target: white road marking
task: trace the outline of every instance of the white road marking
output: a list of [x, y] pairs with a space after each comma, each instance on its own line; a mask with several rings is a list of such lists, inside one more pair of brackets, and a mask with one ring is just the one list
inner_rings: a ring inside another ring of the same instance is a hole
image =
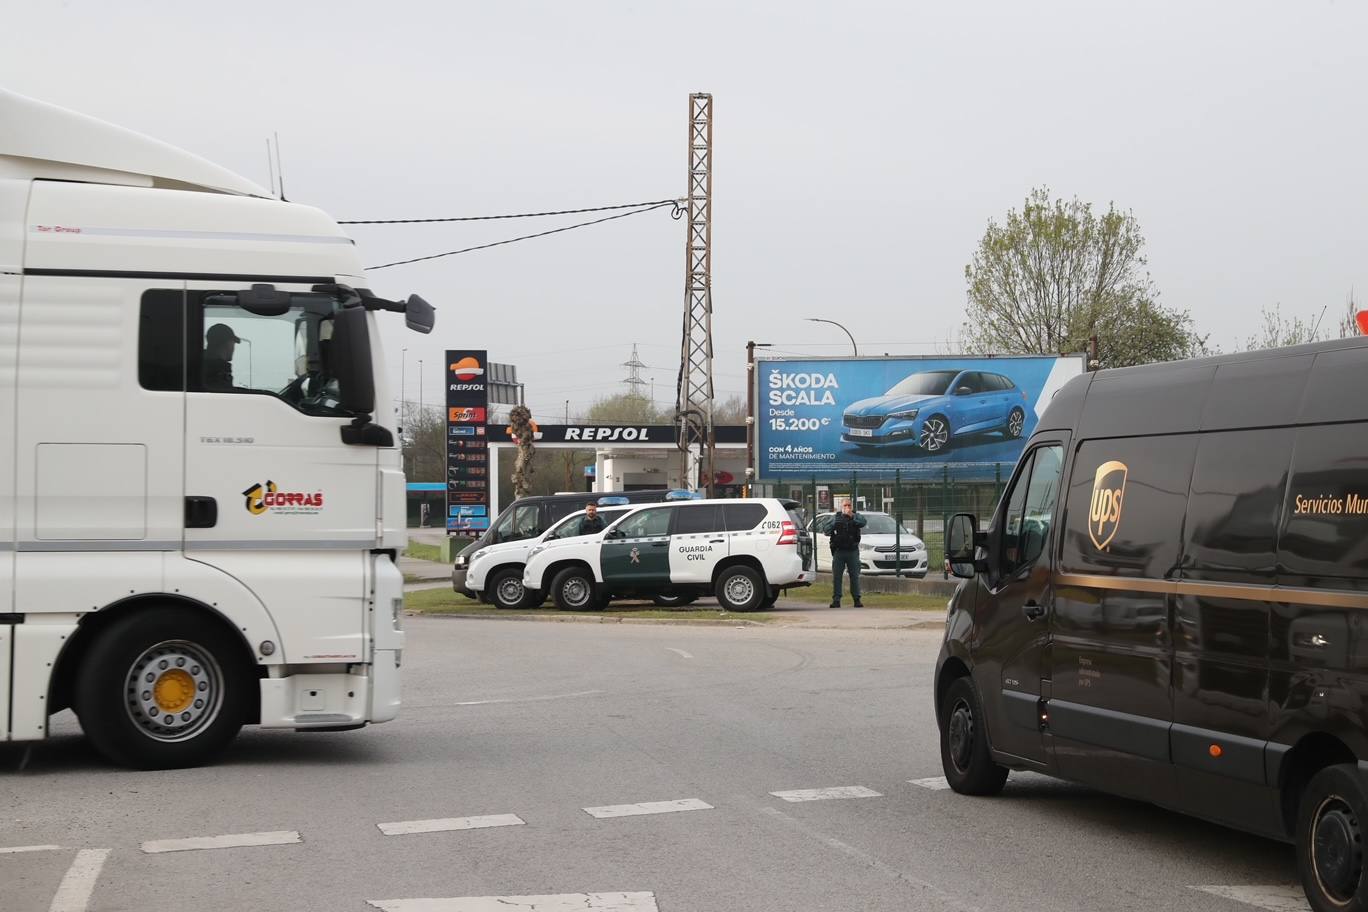
[[525, 825], [525, 821], [514, 814], [493, 815], [405, 821], [377, 824], [378, 828], [387, 836], [429, 833], [509, 826]]
[[540, 702], [600, 694], [605, 692], [601, 690], [590, 690], [586, 691], [563, 694], [529, 697], [459, 702], [451, 705], [460, 706], [470, 706], [519, 703]]
[[683, 658], [688, 659], [694, 658], [691, 654], [684, 650], [672, 647], [666, 647], [667, 650], [677, 654]]
[[587, 893], [527, 896], [503, 896], [378, 900], [369, 900], [368, 905], [386, 912], [519, 912], [621, 912], [659, 912], [653, 892], [628, 892], [624, 893]]
[[932, 777], [914, 780], [909, 780], [909, 783], [922, 788], [933, 790], [945, 790], [951, 788], [945, 777]]
[[31, 845], [29, 846], [6, 847], [0, 848], [0, 854], [13, 854], [34, 852], [59, 850], [61, 847], [54, 845]]
[[1237, 902], [1243, 903], [1273, 912], [1309, 912], [1310, 908], [1302, 888], [1295, 885], [1207, 885], [1189, 887], [1192, 889], [1208, 893]]
[[83, 849], [78, 852], [75, 859], [65, 874], [49, 907], [49, 912], [86, 912], [97, 880], [110, 851], [109, 849]]
[[298, 831], [274, 831], [268, 832], [174, 839], [143, 842], [142, 851], [148, 854], [154, 854], [183, 851], [294, 844], [303, 842]]
[[585, 812], [598, 819], [677, 812], [682, 811], [713, 809], [711, 805], [697, 799], [680, 799], [682, 800], [661, 801], [632, 804], [583, 808]]
[[772, 796], [777, 797], [789, 802], [799, 802], [834, 799], [841, 799], [883, 797], [882, 794], [862, 786], [846, 786], [825, 788], [782, 791], [770, 792]]

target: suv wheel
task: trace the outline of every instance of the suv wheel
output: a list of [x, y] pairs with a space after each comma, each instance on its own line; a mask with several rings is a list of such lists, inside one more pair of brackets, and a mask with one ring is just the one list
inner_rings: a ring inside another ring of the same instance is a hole
[[1006, 427], [1008, 439], [1017, 439], [1021, 437], [1024, 429], [1025, 419], [1025, 414], [1023, 409], [1015, 406], [1009, 414]]
[[605, 606], [607, 600], [598, 598], [596, 583], [591, 572], [584, 568], [571, 567], [559, 572], [553, 580], [551, 588], [552, 597], [557, 608], [569, 611], [597, 610]]
[[494, 573], [489, 580], [487, 588], [491, 602], [498, 608], [515, 609], [527, 607], [530, 594], [523, 584], [521, 568], [509, 568]]
[[660, 607], [668, 607], [673, 608], [686, 606], [695, 602], [698, 596], [691, 594], [658, 594], [652, 597], [653, 603]]
[[1353, 765], [1341, 764], [1323, 769], [1310, 780], [1299, 800], [1296, 836], [1296, 856], [1303, 887], [1311, 907], [1318, 912], [1361, 912], [1368, 908], [1368, 880], [1365, 876], [1365, 856], [1364, 830], [1368, 825], [1368, 801]]
[[922, 449], [928, 453], [938, 453], [949, 446], [951, 435], [951, 430], [949, 422], [943, 415], [933, 415], [924, 421], [919, 442]]
[[760, 609], [768, 591], [766, 582], [758, 571], [747, 565], [737, 565], [724, 569], [718, 576], [715, 586], [716, 597], [723, 610], [738, 612], [748, 612]]
[[943, 768], [947, 781], [955, 792], [972, 795], [994, 795], [1001, 791], [1008, 775], [1007, 769], [994, 763], [990, 755], [980, 699], [971, 678], [966, 676], [954, 680], [946, 690], [940, 715], [940, 744]]

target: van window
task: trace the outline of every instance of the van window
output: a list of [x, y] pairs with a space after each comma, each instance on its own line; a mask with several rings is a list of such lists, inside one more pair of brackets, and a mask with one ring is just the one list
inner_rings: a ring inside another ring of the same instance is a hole
[[[584, 516], [580, 515], [564, 521], [547, 535], [547, 540], [555, 540], [576, 537], [582, 534], [580, 530]], [[626, 508], [615, 508], [598, 510], [598, 515], [606, 525], [611, 523], [626, 513]]]
[[570, 500], [551, 500], [546, 503], [548, 525], [584, 508], [586, 501]]
[[768, 514], [768, 510], [763, 503], [726, 503], [722, 507], [725, 524], [727, 531], [750, 531], [757, 527]]
[[1184, 578], [1234, 582], [1269, 581], [1276, 572], [1276, 540], [1294, 437], [1284, 429], [1207, 433], [1200, 438], [1186, 513], [1182, 565]]
[[501, 542], [517, 541], [540, 535], [538, 519], [539, 507], [535, 504], [518, 506], [504, 514], [495, 527], [495, 540]]
[[1046, 446], [1035, 449], [1029, 456], [1030, 463], [1019, 475], [1004, 515], [999, 576], [1007, 577], [1024, 567], [1034, 564], [1045, 550], [1057, 500], [1062, 470], [1062, 447]]
[[1067, 497], [1061, 570], [1080, 573], [1107, 573], [1126, 577], [1165, 578], [1178, 564], [1184, 515], [1197, 444], [1197, 435], [1088, 440], [1077, 448]]
[[620, 522], [616, 527], [627, 538], [639, 538], [664, 536], [668, 534], [672, 515], [674, 508], [667, 507], [644, 510]]
[[721, 518], [718, 514], [718, 507], [713, 504], [695, 506], [681, 506], [675, 510], [675, 519], [672, 534], [678, 535], [701, 534], [722, 531]]
[[1280, 570], [1290, 585], [1314, 585], [1317, 578], [1362, 578], [1368, 574], [1368, 424], [1352, 424], [1300, 428], [1297, 432], [1283, 515], [1279, 549]]

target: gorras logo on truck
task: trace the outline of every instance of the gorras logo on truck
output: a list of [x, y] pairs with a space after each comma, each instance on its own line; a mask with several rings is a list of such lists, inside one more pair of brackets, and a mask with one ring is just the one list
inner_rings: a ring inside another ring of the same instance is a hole
[[311, 514], [321, 512], [324, 504], [324, 492], [282, 492], [274, 482], [269, 480], [263, 484], [256, 484], [243, 492], [246, 510], [253, 515], [260, 515], [270, 511], [282, 514]]
[[1088, 532], [1095, 546], [1100, 550], [1106, 550], [1116, 534], [1121, 516], [1128, 469], [1124, 463], [1117, 461], [1108, 461], [1099, 466], [1096, 471], [1089, 514]]

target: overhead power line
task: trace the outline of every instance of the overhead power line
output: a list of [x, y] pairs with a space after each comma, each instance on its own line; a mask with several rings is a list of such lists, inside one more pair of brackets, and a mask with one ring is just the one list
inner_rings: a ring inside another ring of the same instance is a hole
[[676, 200], [666, 200], [628, 211], [593, 220], [536, 233], [451, 251], [396, 261], [366, 268], [369, 271], [387, 268], [472, 252], [534, 239], [644, 213], [667, 206], [673, 206], [672, 218], [679, 218], [684, 210]]
[[429, 218], [355, 220], [342, 220], [337, 224], [348, 225], [428, 224], [433, 223], [469, 222], [545, 217], [639, 208], [649, 206], [657, 206], [678, 202], [677, 200], [660, 200], [552, 211], [476, 216]]

